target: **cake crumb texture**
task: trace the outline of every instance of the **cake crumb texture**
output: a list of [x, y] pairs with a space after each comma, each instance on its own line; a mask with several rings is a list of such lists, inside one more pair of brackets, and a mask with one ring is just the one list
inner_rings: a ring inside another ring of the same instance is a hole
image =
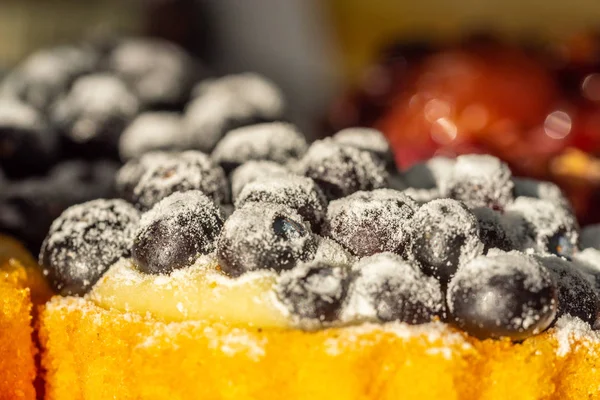
[[[53, 298], [42, 311], [40, 336], [43, 350], [42, 364], [46, 371], [46, 395], [49, 400], [87, 399], [257, 399], [366, 400], [419, 399], [470, 400], [593, 399], [600, 398], [599, 374], [600, 344], [596, 337], [569, 336], [565, 320], [559, 327], [516, 344], [501, 340], [477, 340], [438, 321], [416, 327], [401, 323], [369, 324], [345, 328], [332, 328], [314, 332], [281, 329], [237, 328], [191, 321], [164, 323], [133, 314], [103, 309], [81, 298]], [[568, 352], [559, 351], [559, 341], [570, 340]]]

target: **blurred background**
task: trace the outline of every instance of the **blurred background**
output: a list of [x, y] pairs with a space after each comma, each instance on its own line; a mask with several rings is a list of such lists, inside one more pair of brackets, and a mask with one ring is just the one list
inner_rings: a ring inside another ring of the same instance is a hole
[[[81, 102], [91, 101], [84, 93], [73, 93], [74, 78], [84, 74], [80, 56], [65, 52], [31, 62], [32, 54], [66, 45], [93, 50], [94, 57], [110, 60], [124, 37], [146, 37], [166, 39], [181, 47], [194, 61], [190, 81], [249, 71], [260, 73], [280, 88], [286, 99], [286, 118], [292, 121], [312, 140], [351, 126], [373, 126], [383, 131], [394, 148], [399, 167], [403, 169], [431, 156], [475, 152], [496, 154], [506, 160], [517, 174], [556, 181], [569, 195], [582, 222], [600, 221], [600, 159], [600, 33], [600, 3], [596, 0], [549, 1], [539, 0], [422, 0], [416, 1], [370, 0], [86, 0], [3, 0], [0, 4], [0, 76], [6, 76], [3, 93], [15, 93], [58, 130], [64, 130], [53, 103], [71, 95]], [[94, 188], [102, 187], [120, 163], [116, 150], [100, 151], [97, 142], [91, 149], [72, 139], [61, 142], [65, 161], [80, 162], [86, 157], [85, 174], [80, 173], [82, 166], [57, 169], [56, 159], [36, 172], [16, 162], [0, 182], [0, 230], [17, 233], [35, 247], [43, 235], [32, 227], [31, 215], [46, 215], [44, 221], [32, 225], [46, 226], [67, 203], [104, 194], [101, 190], [83, 192], [75, 199], [56, 194], [56, 180], [62, 179], [69, 188], [75, 178]], [[192, 90], [191, 82], [185, 96], [169, 102], [141, 102], [139, 110], [183, 112]], [[31, 75], [46, 84], [56, 78], [56, 69], [77, 70], [55, 94], [56, 84], [32, 91]], [[122, 117], [117, 128], [112, 121], [111, 134], [118, 137], [127, 126]], [[0, 138], [7, 129], [0, 106]], [[90, 166], [90, 159], [97, 158], [102, 164]], [[79, 127], [70, 122], [70, 130]]]

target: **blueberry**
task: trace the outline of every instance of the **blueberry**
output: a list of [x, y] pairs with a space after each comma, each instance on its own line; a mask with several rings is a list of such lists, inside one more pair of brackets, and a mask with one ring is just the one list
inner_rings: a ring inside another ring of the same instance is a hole
[[9, 177], [20, 178], [46, 171], [54, 160], [58, 157], [59, 145], [58, 136], [41, 114], [32, 107], [17, 100], [2, 99], [0, 103], [0, 166]]
[[570, 208], [570, 203], [558, 186], [553, 183], [545, 181], [540, 181], [532, 179], [519, 177], [513, 177], [512, 179], [514, 184], [513, 193], [514, 197], [530, 197], [549, 201], [563, 207]]
[[442, 197], [439, 190], [436, 188], [427, 189], [410, 187], [405, 189], [401, 190], [402, 193], [409, 197], [413, 199], [417, 204], [422, 205], [431, 201], [438, 199]]
[[525, 222], [526, 235], [531, 239], [526, 246], [532, 246], [533, 250], [537, 252], [554, 254], [566, 258], [571, 258], [576, 250], [579, 236], [578, 232], [579, 228], [576, 219], [570, 210], [556, 203], [546, 200], [524, 197], [517, 197], [515, 201], [507, 206], [506, 211], [520, 216]]
[[512, 252], [477, 257], [461, 267], [449, 283], [447, 300], [451, 317], [457, 325], [471, 335], [481, 339], [507, 337], [513, 340], [521, 340], [545, 330], [554, 320], [557, 310], [557, 288], [549, 272], [538, 261], [522, 253]]
[[250, 73], [226, 76], [222, 78], [203, 81], [194, 88], [193, 97], [186, 109], [184, 120], [186, 133], [193, 143], [193, 147], [202, 151], [210, 152], [224, 135], [231, 130], [244, 126], [266, 122], [282, 120], [284, 112], [285, 104], [282, 94], [273, 83], [258, 75]]
[[360, 191], [346, 197], [331, 202], [327, 210], [326, 224], [323, 229], [324, 234], [330, 237], [339, 243], [355, 256], [364, 257], [383, 252], [393, 252], [399, 254], [403, 254], [408, 241], [407, 227], [418, 206], [412, 199], [400, 192], [390, 189], [380, 189], [369, 192]]
[[424, 275], [417, 265], [409, 263], [396, 254], [390, 253], [382, 253], [359, 260], [352, 268], [353, 276], [348, 292], [348, 299], [342, 314], [342, 319], [347, 322], [368, 321], [399, 321], [411, 324], [419, 324], [429, 322], [435, 317], [443, 314], [444, 309], [442, 292], [439, 284], [435, 279]]
[[272, 122], [238, 128], [227, 133], [223, 139], [217, 144], [211, 157], [227, 171], [231, 171], [240, 165], [251, 160], [266, 160], [283, 164], [301, 157], [305, 152], [307, 147], [306, 140], [298, 130], [290, 124], [286, 123]]
[[164, 156], [156, 156], [157, 153], [150, 153], [140, 158], [140, 165], [146, 170], [139, 179], [132, 192], [132, 199], [137, 208], [144, 211], [149, 209], [160, 200], [177, 191], [198, 190], [202, 191], [218, 205], [227, 202], [229, 195], [229, 186], [223, 170], [212, 162], [206, 154], [196, 151], [187, 151], [180, 153], [169, 153]]
[[259, 178], [286, 175], [290, 173], [286, 167], [280, 164], [270, 161], [248, 161], [234, 170], [230, 175], [232, 198], [235, 201], [245, 185]]
[[558, 257], [554, 256], [535, 256], [548, 270], [558, 286], [558, 310], [557, 317], [567, 314], [579, 318], [593, 326], [600, 321], [600, 298], [589, 278], [582, 273], [574, 264]]
[[296, 167], [298, 173], [311, 178], [318, 184], [328, 199], [333, 200], [347, 196], [357, 191], [379, 189], [387, 186], [388, 175], [382, 162], [370, 153], [350, 146], [339, 144], [330, 139], [324, 139], [313, 143]]
[[300, 176], [287, 174], [273, 177], [260, 178], [246, 185], [236, 200], [235, 206], [239, 208], [248, 203], [253, 202], [275, 203], [285, 205], [295, 210], [302, 218], [310, 223], [313, 230], [318, 231], [325, 217], [327, 209], [327, 203], [325, 198], [318, 186], [311, 179]]
[[138, 158], [130, 160], [119, 169], [115, 177], [115, 187], [118, 195], [122, 198], [132, 203], [135, 203], [134, 190], [135, 188], [146, 171], [155, 166], [165, 162], [174, 156], [173, 154], [166, 152], [149, 152]]
[[338, 265], [331, 265], [320, 261], [298, 265], [291, 270], [283, 272], [278, 279], [276, 289], [277, 296], [283, 305], [298, 319], [317, 322], [331, 322], [337, 320], [346, 294], [349, 280], [346, 268]]
[[575, 254], [573, 260], [573, 264], [593, 285], [597, 294], [600, 296], [600, 250], [593, 248], [587, 248]]
[[514, 250], [516, 247], [511, 238], [505, 226], [506, 223], [501, 213], [486, 207], [479, 207], [471, 210], [477, 219], [479, 226], [479, 235], [484, 245], [484, 253], [486, 253], [492, 248], [496, 248], [505, 251]]
[[42, 242], [45, 237], [52, 222], [68, 207], [83, 202], [99, 198], [109, 198], [113, 196], [113, 185], [114, 175], [117, 168], [113, 163], [101, 161], [90, 163], [79, 161], [69, 161], [58, 164], [53, 168], [48, 176], [28, 179], [6, 183], [5, 187], [0, 191], [0, 230], [16, 237], [23, 241], [32, 252], [38, 253]]
[[132, 257], [138, 269], [149, 274], [167, 274], [174, 270], [186, 267], [194, 263], [198, 256], [212, 252], [216, 246], [216, 240], [223, 225], [223, 219], [219, 210], [213, 202], [202, 192], [194, 190], [183, 192], [177, 192], [163, 199], [153, 206], [151, 210], [143, 214], [135, 236], [132, 252]]
[[98, 66], [99, 59], [96, 53], [87, 49], [70, 46], [61, 46], [35, 52], [24, 60], [3, 82], [3, 92], [12, 95], [41, 110], [46, 110], [51, 106], [56, 98], [64, 94], [75, 79], [80, 76], [94, 72]]
[[51, 116], [53, 123], [68, 140], [73, 152], [84, 151], [79, 149], [87, 145], [86, 151], [92, 155], [96, 155], [100, 150], [104, 154], [117, 155], [119, 137], [125, 128], [138, 112], [139, 106], [137, 98], [120, 79], [110, 74], [100, 73], [82, 77], [76, 80], [67, 95], [58, 101], [52, 111]]
[[454, 199], [462, 201], [470, 207], [488, 207], [496, 209], [504, 209], [505, 206], [512, 201], [513, 182], [511, 172], [507, 165], [495, 157], [487, 155], [477, 155], [473, 154], [459, 156], [456, 160], [452, 173], [445, 188], [445, 194]]
[[595, 225], [590, 225], [585, 227], [581, 230], [580, 237], [580, 245], [583, 249], [588, 248], [600, 249], [600, 223]]
[[454, 159], [441, 156], [436, 156], [422, 163], [415, 164], [410, 168], [404, 172], [404, 179], [408, 186], [417, 189], [437, 189], [441, 191], [445, 190], [452, 174], [455, 163]]
[[129, 254], [134, 234], [139, 218], [138, 212], [130, 205], [122, 200], [96, 200], [73, 206], [64, 211], [59, 218], [54, 221], [44, 242], [40, 254], [40, 262], [51, 286], [62, 295], [80, 295], [86, 293], [113, 263], [119, 259]]
[[483, 252], [484, 246], [479, 237], [479, 228], [477, 219], [461, 202], [450, 199], [441, 199], [432, 201], [420, 207], [409, 222], [408, 228], [410, 246], [408, 252], [409, 257], [416, 260], [426, 274], [434, 276], [444, 283], [448, 282], [461, 264], [470, 260]]
[[140, 157], [146, 153], [153, 151], [169, 151], [184, 150], [188, 147], [188, 142], [184, 136], [181, 118], [176, 112], [145, 112], [136, 117], [124, 131], [119, 142], [119, 153], [122, 160], [128, 160]]
[[326, 237], [318, 237], [317, 248], [314, 259], [315, 262], [321, 262], [332, 265], [350, 266], [356, 261], [354, 256], [351, 255], [346, 249], [336, 242]]
[[134, 91], [145, 109], [180, 109], [187, 100], [196, 76], [194, 62], [184, 50], [172, 43], [156, 39], [141, 39], [137, 38], [124, 40], [116, 46], [110, 55], [108, 62], [110, 69], [123, 79]]
[[239, 276], [246, 272], [261, 269], [267, 269], [279, 271], [293, 268], [299, 262], [308, 261], [314, 258], [318, 241], [311, 231], [309, 224], [305, 221], [292, 209], [283, 205], [267, 203], [248, 203], [243, 207], [236, 210], [225, 223], [217, 244], [217, 256], [222, 270], [232, 276]]
[[390, 146], [382, 132], [372, 128], [347, 128], [338, 132], [332, 136], [332, 139], [338, 143], [351, 146], [363, 150], [368, 151], [383, 161], [388, 171], [392, 172], [396, 170], [396, 167], [393, 154], [391, 150]]

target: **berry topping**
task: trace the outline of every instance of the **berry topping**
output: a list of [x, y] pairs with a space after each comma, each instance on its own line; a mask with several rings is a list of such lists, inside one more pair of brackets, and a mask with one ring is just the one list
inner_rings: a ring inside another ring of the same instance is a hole
[[470, 207], [486, 207], [502, 209], [512, 200], [513, 183], [511, 179], [511, 172], [507, 165], [495, 157], [487, 155], [464, 155], [457, 158], [451, 175], [444, 189], [450, 198], [462, 201]]
[[322, 262], [313, 262], [311, 263], [301, 264], [289, 271], [282, 273], [277, 282], [276, 291], [278, 297], [283, 304], [293, 315], [301, 320], [324, 322], [331, 322], [337, 320], [348, 288], [348, 275], [345, 267], [337, 265], [332, 265]]
[[40, 262], [51, 286], [58, 292], [63, 295], [85, 294], [110, 266], [120, 258], [128, 255], [131, 248], [133, 238], [139, 218], [138, 211], [124, 200], [107, 200], [99, 199], [73, 206], [64, 211], [59, 218], [54, 221], [44, 242], [40, 254]]
[[110, 56], [109, 63], [110, 68], [114, 71], [126, 82], [131, 86], [145, 108], [158, 109], [165, 108], [170, 109], [180, 107], [187, 99], [194, 80], [194, 63], [184, 50], [173, 44], [165, 41], [146, 39], [129, 39], [122, 42], [115, 48]]
[[289, 170], [283, 165], [270, 161], [248, 161], [234, 170], [231, 174], [230, 178], [231, 184], [232, 199], [236, 200], [245, 185], [259, 178], [285, 175], [289, 174]]
[[383, 133], [378, 130], [370, 128], [348, 128], [340, 131], [331, 137], [338, 143], [346, 145], [370, 152], [375, 155], [383, 161], [390, 172], [396, 170], [394, 156], [388, 143]]
[[213, 159], [222, 166], [226, 171], [230, 171], [247, 161], [254, 160], [266, 160], [284, 164], [300, 157], [306, 152], [307, 145], [305, 138], [292, 124], [272, 122], [243, 127], [228, 132], [215, 148], [212, 154]]
[[535, 256], [549, 271], [557, 285], [558, 289], [558, 311], [557, 316], [568, 314], [579, 318], [593, 326], [599, 322], [600, 314], [600, 300], [596, 291], [588, 276], [578, 270], [578, 268], [571, 263], [555, 256]]
[[223, 225], [223, 220], [219, 210], [211, 200], [202, 192], [195, 190], [191, 190], [184, 192], [176, 192], [158, 202], [151, 210], [143, 214], [133, 243], [132, 256], [137, 268], [143, 272], [151, 274], [166, 274], [176, 269], [184, 268], [194, 263], [198, 256], [209, 253], [215, 250], [217, 238]]
[[329, 236], [347, 249], [355, 256], [363, 257], [383, 252], [393, 252], [402, 255], [407, 244], [408, 236], [406, 229], [410, 220], [419, 206], [409, 197], [400, 192], [390, 189], [379, 189], [369, 192], [363, 191], [357, 192], [349, 196], [331, 202], [328, 207], [326, 223], [323, 230], [325, 235]]
[[531, 239], [535, 251], [545, 253], [549, 253], [568, 258], [576, 251], [578, 239], [578, 225], [576, 220], [570, 210], [550, 201], [526, 197], [519, 197], [506, 208], [507, 211], [521, 216], [526, 223], [527, 234]]
[[49, 126], [47, 122], [37, 110], [30, 106], [17, 100], [3, 98], [0, 102], [0, 166], [9, 177], [17, 178], [45, 171], [58, 154], [58, 136]]
[[236, 200], [235, 204], [238, 208], [250, 202], [258, 202], [273, 203], [285, 205], [295, 210], [302, 218], [310, 223], [313, 230], [318, 231], [325, 217], [327, 210], [327, 203], [325, 198], [321, 191], [314, 181], [308, 178], [289, 174], [280, 176], [260, 178], [246, 185]]
[[52, 119], [63, 135], [76, 143], [84, 143], [93, 142], [116, 151], [120, 135], [131, 119], [137, 114], [139, 106], [137, 98], [120, 79], [112, 75], [106, 74], [95, 74], [82, 77], [75, 81], [72, 88], [64, 98], [58, 101], [52, 112]]
[[592, 248], [600, 250], [600, 224], [595, 224], [597, 225], [592, 225], [584, 227], [581, 231], [580, 236], [580, 245], [583, 249], [588, 248]]
[[[155, 155], [161, 153], [149, 153], [140, 159], [144, 160], [147, 156], [149, 161], [139, 161], [139, 165], [146, 169], [135, 186], [132, 193], [132, 199], [137, 208], [143, 211], [147, 210], [162, 199], [177, 191], [198, 190], [202, 191], [218, 205], [226, 202], [229, 197], [229, 186], [223, 170], [214, 164], [206, 154], [196, 151], [186, 151], [181, 153], [166, 153], [165, 157]], [[119, 175], [133, 178], [135, 174], [120, 174]]]
[[118, 171], [115, 178], [115, 185], [117, 193], [120, 197], [132, 203], [136, 202], [133, 194], [135, 188], [146, 171], [154, 165], [161, 164], [173, 156], [171, 153], [165, 152], [150, 152], [143, 155], [142, 157], [130, 160], [121, 167]]
[[273, 83], [258, 75], [250, 73], [232, 75], [221, 78], [203, 81], [194, 88], [193, 94], [194, 98], [187, 107], [184, 121], [187, 133], [193, 141], [193, 147], [209, 153], [224, 135], [229, 131], [236, 128], [249, 125], [279, 120], [283, 118], [285, 103], [279, 90]]
[[493, 255], [477, 257], [461, 267], [451, 281], [448, 288], [447, 301], [450, 313], [456, 324], [470, 334], [481, 339], [507, 337], [516, 340], [521, 340], [545, 330], [553, 321], [557, 310], [557, 289], [549, 272], [537, 261], [531, 257], [517, 252], [499, 253]]
[[564, 195], [559, 187], [551, 182], [543, 181], [538, 181], [533, 179], [514, 177], [513, 179], [514, 187], [513, 192], [515, 197], [530, 197], [550, 201], [560, 206], [570, 208], [569, 202]]
[[292, 209], [283, 205], [268, 203], [248, 203], [243, 207], [236, 210], [225, 223], [217, 247], [217, 256], [222, 270], [232, 276], [238, 276], [249, 271], [261, 269], [268, 269], [279, 271], [293, 268], [298, 262], [312, 260], [315, 255], [317, 244], [317, 239], [312, 233], [308, 224]]
[[121, 137], [119, 143], [119, 152], [121, 159], [126, 160], [139, 157], [151, 151], [167, 151], [184, 150], [187, 144], [183, 135], [183, 129], [180, 116], [176, 113], [172, 112], [147, 112], [140, 115], [126, 128]]
[[407, 184], [411, 187], [419, 189], [430, 189], [437, 188], [441, 190], [444, 190], [448, 182], [453, 170], [455, 164], [455, 160], [447, 157], [438, 156], [430, 159], [425, 162], [416, 164], [414, 165], [404, 173], [404, 178]]
[[420, 207], [409, 222], [408, 227], [410, 242], [409, 257], [414, 259], [418, 262], [425, 273], [436, 277], [443, 283], [447, 282], [455, 273], [459, 265], [472, 259], [483, 252], [484, 246], [479, 237], [479, 230], [477, 218], [468, 210], [464, 204], [458, 201], [449, 199], [442, 199], [432, 201]]
[[597, 294], [600, 296], [600, 250], [593, 248], [587, 248], [575, 254], [573, 258], [573, 264], [577, 267], [579, 271], [583, 273], [593, 285]]
[[325, 139], [312, 143], [307, 152], [297, 165], [297, 172], [311, 178], [318, 184], [328, 199], [333, 200], [349, 195], [360, 190], [370, 190], [382, 188], [387, 185], [388, 174], [385, 170], [383, 163], [369, 152], [345, 145], [339, 144], [330, 139]]
[[349, 322], [364, 321], [399, 321], [411, 324], [419, 324], [429, 322], [436, 316], [441, 316], [444, 310], [442, 293], [439, 283], [433, 278], [425, 276], [417, 266], [406, 261], [396, 254], [388, 253], [383, 253], [364, 258], [354, 265], [352, 269], [354, 275], [348, 291], [348, 298], [346, 306], [342, 314], [342, 319]]
[[484, 253], [486, 253], [492, 248], [496, 248], [505, 251], [513, 250], [515, 247], [509, 233], [507, 233], [505, 226], [507, 222], [501, 213], [486, 207], [478, 207], [471, 210], [477, 219], [479, 226], [479, 236], [484, 245]]

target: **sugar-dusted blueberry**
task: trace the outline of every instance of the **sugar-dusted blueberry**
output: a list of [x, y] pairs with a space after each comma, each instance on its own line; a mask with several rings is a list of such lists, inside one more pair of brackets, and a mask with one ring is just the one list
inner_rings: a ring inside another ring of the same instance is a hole
[[252, 182], [247, 184], [236, 199], [235, 206], [239, 208], [248, 203], [253, 202], [275, 203], [285, 205], [295, 210], [302, 218], [310, 223], [312, 228], [315, 232], [319, 230], [327, 211], [327, 201], [320, 189], [312, 179], [296, 175], [286, 174], [288, 175], [275, 176], [260, 178]]
[[402, 193], [411, 198], [416, 202], [421, 205], [429, 202], [433, 200], [439, 199], [442, 197], [438, 188], [430, 188], [430, 189], [409, 187], [401, 190]]
[[310, 262], [301, 264], [288, 271], [283, 272], [278, 279], [275, 291], [280, 301], [300, 322], [313, 323], [331, 322], [337, 320], [346, 295], [349, 281], [347, 267], [320, 262]]
[[411, 263], [392, 253], [381, 253], [369, 257], [363, 258], [352, 267], [352, 280], [348, 290], [348, 298], [342, 314], [342, 320], [346, 322], [371, 321], [399, 321], [411, 324], [419, 324], [429, 322], [435, 317], [444, 314], [444, 303], [440, 283], [434, 278], [425, 276], [416, 264]]
[[567, 199], [560, 188], [554, 183], [546, 181], [539, 181], [534, 179], [519, 177], [513, 177], [514, 189], [513, 188], [514, 197], [530, 197], [550, 201], [560, 206], [569, 208], [570, 206], [569, 200]]
[[51, 118], [61, 133], [76, 145], [89, 143], [94, 145], [93, 151], [98, 151], [97, 145], [116, 155], [120, 135], [128, 124], [138, 112], [139, 106], [137, 98], [120, 79], [113, 75], [102, 73], [84, 76], [76, 80], [67, 95], [58, 101], [52, 111]]
[[530, 238], [529, 245], [533, 246], [533, 250], [537, 252], [548, 253], [554, 254], [562, 257], [569, 258], [576, 252], [579, 238], [579, 228], [576, 219], [571, 210], [564, 207], [551, 201], [527, 197], [517, 197], [515, 201], [507, 206], [506, 211], [513, 214], [519, 215], [525, 222], [526, 234]]
[[156, 157], [154, 153], [149, 153], [154, 162], [152, 164], [145, 162], [141, 163], [146, 169], [133, 190], [133, 202], [140, 210], [144, 211], [149, 209], [160, 200], [177, 191], [198, 190], [202, 191], [218, 205], [227, 201], [229, 197], [229, 187], [227, 179], [223, 170], [212, 162], [206, 154], [196, 151], [186, 151], [179, 153], [170, 153], [164, 158]]
[[573, 258], [573, 264], [590, 282], [594, 287], [596, 292], [600, 297], [600, 250], [593, 248], [587, 248], [575, 254]]
[[223, 219], [219, 209], [206, 195], [197, 190], [191, 190], [184, 192], [176, 192], [158, 202], [151, 210], [143, 214], [138, 228], [135, 235], [132, 252], [132, 257], [138, 269], [149, 274], [167, 274], [176, 269], [184, 268], [194, 263], [198, 256], [212, 252], [216, 247], [216, 241], [223, 225]]
[[317, 236], [317, 248], [314, 259], [315, 262], [323, 262], [329, 264], [351, 266], [357, 259], [338, 243], [331, 239], [326, 237]]
[[361, 190], [371, 190], [387, 187], [388, 175], [382, 162], [370, 152], [358, 149], [354, 147], [337, 143], [331, 139], [324, 139], [313, 143], [296, 167], [297, 172], [313, 179], [320, 187], [329, 200], [335, 200]]
[[253, 73], [235, 74], [216, 79], [210, 79], [200, 82], [194, 89], [192, 94], [193, 98], [187, 106], [184, 119], [186, 133], [192, 141], [193, 147], [206, 152], [210, 152], [224, 135], [231, 130], [244, 126], [266, 122], [282, 120], [284, 115], [285, 102], [282, 94], [275, 84], [261, 76]]
[[503, 209], [513, 198], [513, 184], [511, 172], [508, 166], [503, 162], [497, 158], [489, 155], [481, 155], [471, 154], [457, 157], [452, 173], [448, 180], [447, 187], [445, 188], [445, 194], [454, 199], [462, 201], [470, 207], [488, 207], [498, 209]]
[[85, 294], [110, 266], [120, 258], [129, 255], [134, 235], [139, 218], [138, 211], [128, 203], [122, 200], [107, 200], [99, 199], [73, 206], [64, 211], [59, 218], [54, 221], [42, 246], [40, 254], [40, 262], [51, 286], [62, 295]]
[[252, 160], [245, 163], [234, 170], [230, 175], [232, 198], [235, 201], [245, 185], [257, 179], [262, 178], [276, 176], [286, 175], [290, 173], [287, 167], [272, 161], [256, 161]]
[[283, 164], [299, 158], [306, 152], [307, 144], [302, 134], [292, 124], [277, 122], [272, 122], [237, 128], [229, 132], [225, 136], [216, 146], [211, 157], [227, 171], [231, 171], [240, 165], [251, 160], [266, 160]]
[[157, 151], [158, 152], [150, 152], [145, 154], [139, 158], [132, 159], [125, 163], [118, 171], [115, 177], [115, 186], [117, 194], [122, 198], [132, 203], [135, 203], [134, 190], [135, 188], [146, 171], [152, 167], [163, 163], [167, 160], [175, 156], [178, 153], [173, 153]]
[[109, 68], [131, 86], [145, 109], [179, 109], [187, 101], [192, 86], [196, 78], [196, 72], [195, 63], [185, 51], [173, 43], [156, 39], [146, 39], [136, 38], [124, 40], [115, 47], [109, 56], [108, 61]]
[[57, 133], [52, 129], [41, 113], [32, 107], [18, 100], [9, 98], [0, 100], [0, 166], [9, 177], [19, 178], [45, 171], [58, 156], [59, 144]]
[[38, 51], [30, 55], [11, 72], [2, 83], [2, 92], [16, 97], [41, 110], [45, 110], [51, 106], [55, 100], [66, 92], [71, 84], [77, 77], [94, 72], [98, 66], [99, 59], [97, 53], [89, 49], [73, 46], [59, 46]]
[[443, 192], [447, 186], [447, 185], [452, 174], [455, 163], [455, 159], [439, 156], [430, 158], [429, 160], [414, 165], [404, 172], [404, 179], [408, 186], [417, 189], [432, 189], [436, 188]]
[[182, 123], [180, 115], [174, 112], [161, 111], [163, 112], [146, 112], [141, 114], [134, 119], [124, 131], [119, 140], [119, 153], [122, 160], [128, 160], [140, 157], [146, 153], [153, 151], [169, 151], [184, 150], [189, 147], [188, 142], [184, 136]]
[[225, 223], [217, 244], [217, 256], [222, 270], [232, 276], [238, 276], [250, 271], [261, 269], [268, 269], [276, 271], [291, 269], [299, 262], [309, 261], [314, 258], [317, 246], [317, 239], [311, 230], [308, 222], [304, 221], [300, 215], [290, 208], [280, 204], [264, 203], [248, 203], [244, 207], [236, 209]]
[[550, 326], [556, 315], [558, 289], [549, 272], [536, 260], [530, 256], [517, 252], [503, 253], [499, 252], [489, 256], [479, 256], [462, 266], [450, 282], [447, 295], [447, 302], [452, 320], [468, 333], [481, 339], [507, 337], [513, 340], [521, 340], [543, 331]]
[[409, 238], [407, 231], [408, 224], [418, 207], [415, 201], [401, 192], [390, 189], [378, 189], [370, 192], [364, 191], [355, 192], [351, 195], [331, 202], [328, 207], [326, 222], [322, 233], [338, 242], [356, 256], [363, 257], [383, 252], [393, 252], [399, 254], [403, 254]]
[[594, 285], [587, 276], [572, 263], [554, 255], [535, 257], [546, 267], [557, 284], [558, 290], [558, 311], [557, 316], [568, 314], [579, 318], [593, 326], [600, 321], [600, 300], [599, 295], [596, 291]]
[[479, 236], [479, 228], [477, 219], [462, 202], [450, 199], [438, 199], [425, 204], [418, 209], [409, 222], [408, 229], [410, 238], [408, 256], [418, 262], [425, 273], [436, 277], [444, 284], [453, 276], [460, 264], [465, 263], [483, 252], [484, 246]]
[[355, 127], [343, 129], [332, 136], [333, 140], [339, 143], [355, 147], [361, 150], [369, 151], [382, 160], [385, 164], [387, 169], [391, 172], [396, 170], [394, 155], [391, 150], [390, 146], [382, 132], [376, 129], [370, 128]]
[[580, 245], [582, 249], [588, 248], [592, 248], [600, 250], [600, 224], [596, 224], [594, 225], [590, 225], [583, 228], [580, 233]]
[[471, 210], [477, 219], [479, 226], [479, 236], [484, 245], [484, 253], [487, 253], [489, 249], [496, 248], [505, 251], [514, 250], [516, 246], [514, 244], [510, 234], [507, 231], [506, 224], [508, 223], [504, 219], [502, 214], [492, 209], [485, 207], [478, 207]]

